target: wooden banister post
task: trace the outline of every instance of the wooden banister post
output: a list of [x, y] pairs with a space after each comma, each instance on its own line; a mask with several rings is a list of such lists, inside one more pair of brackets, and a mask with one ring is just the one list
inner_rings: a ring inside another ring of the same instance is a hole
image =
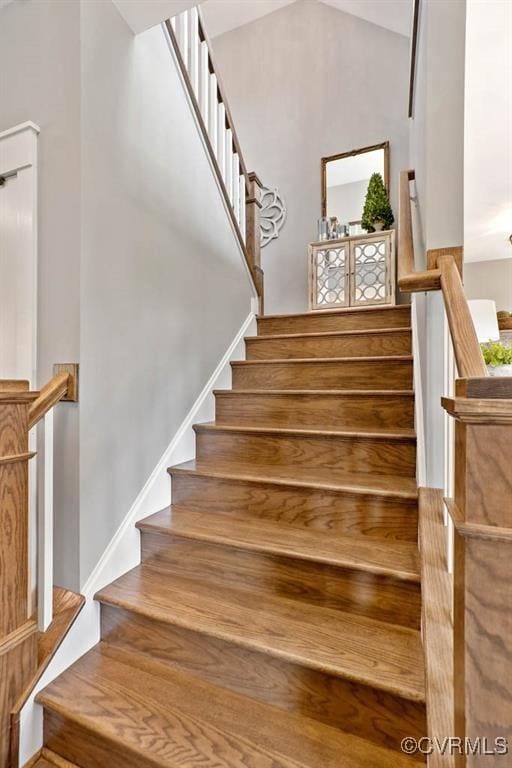
[[260, 301], [260, 314], [264, 313], [264, 296], [263, 271], [261, 268], [261, 249], [260, 240], [261, 236], [260, 227], [261, 191], [262, 183], [256, 173], [252, 172], [248, 174], [249, 184], [246, 200], [246, 245], [249, 263]]
[[414, 177], [414, 171], [405, 170], [400, 173], [399, 192], [398, 240], [398, 280], [399, 282], [415, 271], [412, 220], [409, 183]]
[[7, 768], [9, 756], [10, 709], [37, 667], [37, 625], [29, 616], [28, 594], [29, 590], [28, 539], [28, 462], [32, 455], [28, 449], [28, 417], [29, 407], [38, 394], [28, 391], [28, 382], [0, 382], [0, 768]]
[[[512, 464], [509, 447], [512, 443], [512, 379], [481, 378], [457, 381], [455, 398], [442, 400], [444, 407], [456, 420], [456, 455], [455, 494], [450, 509], [455, 529], [454, 587], [454, 629], [455, 735], [473, 740], [478, 737], [487, 739], [487, 749], [496, 749], [495, 739], [510, 737], [512, 702]], [[469, 755], [459, 760], [460, 764], [474, 767], [482, 765], [482, 755]], [[503, 762], [503, 755], [491, 756], [485, 758], [486, 765], [499, 767]]]

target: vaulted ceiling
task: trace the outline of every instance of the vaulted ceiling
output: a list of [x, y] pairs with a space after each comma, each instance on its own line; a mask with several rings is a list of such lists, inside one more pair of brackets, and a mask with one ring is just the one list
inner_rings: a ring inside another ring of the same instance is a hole
[[[202, 9], [210, 36], [214, 37], [241, 26], [280, 9], [297, 0], [203, 0]], [[322, 2], [339, 10], [356, 16], [405, 36], [410, 34], [412, 11], [412, 0], [310, 0], [310, 2]]]

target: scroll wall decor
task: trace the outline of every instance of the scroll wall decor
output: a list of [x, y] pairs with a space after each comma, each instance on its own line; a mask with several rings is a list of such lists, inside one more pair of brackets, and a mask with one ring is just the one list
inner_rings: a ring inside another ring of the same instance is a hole
[[260, 201], [261, 199], [260, 221], [261, 237], [260, 242], [262, 248], [269, 244], [272, 240], [278, 238], [279, 233], [285, 222], [287, 211], [286, 206], [282, 198], [277, 189], [271, 189], [262, 185]]

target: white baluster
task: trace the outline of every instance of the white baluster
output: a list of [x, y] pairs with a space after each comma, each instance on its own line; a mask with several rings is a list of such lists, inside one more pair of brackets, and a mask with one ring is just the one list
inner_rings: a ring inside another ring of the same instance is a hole
[[233, 203], [233, 145], [232, 132], [231, 128], [226, 129], [225, 142], [225, 183], [230, 201]]
[[199, 54], [199, 101], [201, 113], [205, 124], [209, 130], [209, 84], [210, 80], [209, 73], [209, 59], [208, 46], [205, 40], [200, 43]]
[[212, 73], [209, 78], [208, 114], [209, 115], [208, 130], [211, 143], [216, 155], [218, 155], [218, 88], [216, 75]]
[[232, 202], [233, 208], [237, 222], [240, 222], [240, 212], [239, 189], [239, 178], [240, 168], [239, 157], [237, 153], [233, 154], [232, 169]]
[[239, 189], [240, 217], [239, 221], [240, 229], [242, 236], [244, 242], [246, 242], [246, 192], [245, 177], [243, 174], [239, 176]]
[[189, 16], [189, 11], [185, 11], [177, 16], [176, 25], [176, 32], [177, 40], [181, 55], [186, 67], [188, 68], [188, 38]]
[[226, 153], [226, 127], [225, 106], [221, 101], [218, 105], [217, 145], [217, 158], [221, 174], [224, 181], [226, 180], [226, 167], [225, 163]]
[[42, 427], [44, 431], [42, 455], [39, 456], [39, 460], [42, 464], [40, 478], [42, 486], [39, 491], [38, 506], [38, 625], [39, 631], [46, 631], [53, 618], [53, 455], [53, 412], [51, 408], [44, 417]]
[[200, 46], [198, 11], [197, 7], [192, 7], [189, 12], [188, 39], [188, 70], [192, 86], [197, 99], [199, 100], [199, 44]]
[[170, 19], [170, 23], [173, 30], [176, 34], [176, 16], [174, 16]]

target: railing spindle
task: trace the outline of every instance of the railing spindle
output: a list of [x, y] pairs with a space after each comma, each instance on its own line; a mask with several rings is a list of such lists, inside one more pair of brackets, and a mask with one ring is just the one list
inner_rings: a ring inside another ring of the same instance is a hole
[[188, 68], [188, 12], [186, 11], [177, 16], [176, 23], [176, 37], [183, 61]]
[[238, 224], [240, 222], [240, 199], [239, 194], [240, 190], [239, 185], [239, 177], [240, 169], [239, 158], [237, 153], [233, 154], [232, 171], [232, 179], [233, 201], [233, 207]]
[[53, 492], [54, 450], [53, 437], [54, 433], [53, 424], [53, 409], [50, 409], [45, 415], [42, 422], [43, 438], [43, 450], [38, 459], [42, 464], [40, 475], [41, 486], [39, 490], [38, 509], [38, 580], [37, 584], [38, 604], [38, 629], [44, 633], [53, 619]]
[[225, 105], [221, 102], [218, 103], [217, 136], [217, 159], [222, 179], [225, 184], [226, 176], [226, 128]]
[[242, 173], [239, 177], [239, 192], [240, 214], [239, 224], [241, 233], [244, 243], [248, 242], [247, 241], [246, 224], [246, 181], [245, 177]]
[[199, 101], [201, 113], [204, 121], [204, 124], [209, 127], [209, 82], [210, 78], [209, 71], [209, 60], [208, 47], [206, 41], [202, 41], [200, 44], [199, 53]]
[[231, 128], [227, 128], [225, 134], [225, 182], [229, 198], [234, 210], [233, 197], [233, 141]]
[[218, 155], [218, 96], [217, 79], [215, 74], [211, 72], [209, 79], [208, 116], [209, 114], [208, 132], [212, 148], [216, 156]]
[[193, 89], [197, 99], [199, 99], [199, 48], [200, 44], [199, 31], [198, 12], [197, 7], [192, 7], [189, 12], [188, 37], [188, 70]]

